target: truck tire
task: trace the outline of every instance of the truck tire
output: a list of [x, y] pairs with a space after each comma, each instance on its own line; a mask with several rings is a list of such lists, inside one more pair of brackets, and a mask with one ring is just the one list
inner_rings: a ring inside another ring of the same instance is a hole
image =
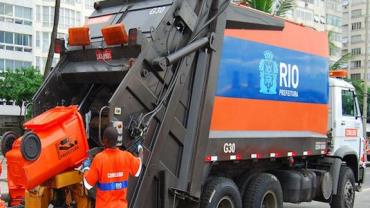
[[342, 166], [340, 170], [340, 172], [338, 184], [338, 188], [337, 195], [333, 195], [332, 201], [331, 204], [331, 208], [353, 208], [354, 204], [355, 194], [355, 180], [353, 172], [350, 168], [346, 166]]
[[201, 199], [201, 203], [200, 207], [203, 208], [242, 208], [242, 203], [240, 193], [238, 188], [232, 180], [227, 178], [221, 177], [216, 177], [209, 180], [207, 184], [205, 185]]
[[241, 196], [244, 196], [245, 192], [246, 192], [249, 185], [254, 178], [260, 174], [261, 173], [247, 173], [243, 175], [242, 176], [238, 182], [237, 183], [238, 186], [240, 191]]
[[281, 186], [279, 181], [274, 175], [266, 173], [262, 173], [254, 178], [250, 183], [246, 191], [243, 196], [243, 207], [246, 208], [283, 208], [283, 194]]

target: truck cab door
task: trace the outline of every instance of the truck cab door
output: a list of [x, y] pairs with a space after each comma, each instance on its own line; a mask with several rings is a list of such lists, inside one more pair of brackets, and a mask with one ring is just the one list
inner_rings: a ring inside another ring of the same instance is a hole
[[335, 94], [334, 98], [334, 102], [331, 103], [336, 110], [335, 117], [335, 123], [333, 126], [333, 134], [334, 138], [333, 143], [334, 143], [333, 154], [340, 148], [345, 146], [355, 151], [358, 158], [360, 158], [361, 151], [362, 145], [361, 146], [363, 130], [362, 121], [360, 114], [359, 107], [354, 90], [350, 89], [342, 88], [338, 87]]

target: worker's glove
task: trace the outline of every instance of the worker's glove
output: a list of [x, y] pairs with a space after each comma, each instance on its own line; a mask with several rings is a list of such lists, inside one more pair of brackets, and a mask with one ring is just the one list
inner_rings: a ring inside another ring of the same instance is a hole
[[82, 172], [84, 172], [90, 169], [91, 161], [90, 157], [89, 159], [88, 157], [82, 164]]
[[138, 154], [142, 153], [144, 149], [143, 150], [143, 146], [139, 144], [137, 147], [137, 150]]

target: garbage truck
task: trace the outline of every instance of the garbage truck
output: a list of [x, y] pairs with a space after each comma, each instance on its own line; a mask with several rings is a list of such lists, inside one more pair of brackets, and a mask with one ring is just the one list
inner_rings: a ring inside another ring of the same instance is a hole
[[129, 208], [197, 207], [208, 208], [282, 208], [283, 202], [300, 203], [314, 200], [328, 203], [334, 208], [353, 208], [356, 193], [364, 180], [363, 133], [360, 110], [354, 87], [343, 79], [347, 76], [344, 71], [329, 71], [327, 34], [226, 0], [108, 0], [95, 3], [93, 14], [88, 18], [85, 26], [70, 28], [67, 40], [57, 39], [54, 50], [60, 54], [60, 61], [51, 71], [34, 97], [32, 107], [34, 118], [24, 124], [26, 132], [22, 137], [8, 131], [2, 141], [2, 150], [7, 159], [10, 204], [31, 207], [66, 206], [93, 207], [94, 193], [86, 192], [82, 184], [82, 174], [77, 170], [82, 161], [97, 154], [101, 149], [102, 131], [108, 126], [114, 126], [119, 134], [117, 148], [133, 152], [139, 144], [145, 148], [141, 176], [129, 180], [128, 193]]

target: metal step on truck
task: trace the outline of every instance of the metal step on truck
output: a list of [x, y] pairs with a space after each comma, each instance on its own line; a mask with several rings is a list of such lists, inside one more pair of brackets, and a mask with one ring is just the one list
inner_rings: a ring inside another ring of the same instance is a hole
[[[332, 208], [353, 208], [356, 193], [364, 179], [364, 151], [362, 122], [354, 87], [342, 79], [329, 77], [327, 34], [224, 0], [108, 0], [96, 3], [94, 13], [88, 18], [86, 26], [70, 28], [68, 40], [58, 40], [55, 47], [61, 58], [33, 99], [32, 109], [35, 117], [23, 125], [28, 132], [21, 137], [8, 131], [2, 142], [2, 151], [7, 156], [8, 184], [12, 206], [21, 205], [28, 207], [68, 206], [93, 207], [94, 194], [86, 192], [81, 184], [82, 176], [76, 169], [83, 160], [100, 150], [102, 129], [113, 125], [119, 132], [119, 148], [133, 151], [138, 144], [142, 144], [145, 150], [141, 176], [129, 180], [129, 207], [142, 208], [196, 207], [209, 208], [283, 208], [283, 202], [299, 203], [315, 200], [329, 203]], [[343, 77], [343, 71], [331, 72], [332, 77]]]

